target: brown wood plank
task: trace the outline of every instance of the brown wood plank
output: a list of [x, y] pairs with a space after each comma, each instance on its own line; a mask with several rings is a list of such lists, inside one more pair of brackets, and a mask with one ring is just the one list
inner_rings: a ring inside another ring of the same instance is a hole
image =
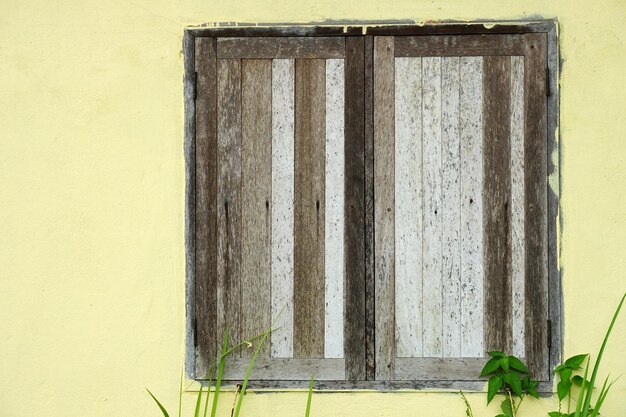
[[[280, 358], [258, 358], [255, 363], [250, 377], [256, 379], [279, 381], [310, 380], [313, 373], [316, 381], [331, 380], [341, 380], [345, 379], [345, 359], [336, 358], [316, 359]], [[225, 365], [223, 379], [228, 380], [234, 380], [240, 382], [244, 379], [249, 363], [249, 358], [237, 358], [227, 357]]]
[[374, 253], [374, 131], [373, 108], [374, 104], [373, 87], [373, 36], [366, 36], [364, 48], [365, 62], [364, 76], [365, 146], [365, 154], [364, 158], [365, 168], [365, 257], [366, 264], [365, 277], [366, 282], [365, 293], [365, 319], [366, 373], [366, 380], [375, 380], [375, 294]]
[[394, 281], [395, 271], [395, 261], [394, 244], [395, 240], [394, 219], [394, 91], [394, 37], [374, 37], [374, 162], [375, 224], [374, 228], [375, 238], [375, 308], [376, 380], [393, 380], [395, 349], [395, 285]]
[[217, 236], [218, 251], [217, 260], [218, 283], [217, 288], [217, 307], [218, 313], [217, 336], [220, 340], [228, 326], [231, 341], [240, 341], [240, 289], [241, 267], [241, 101], [241, 61], [237, 59], [217, 59], [218, 97], [218, 169], [217, 202], [218, 209]]
[[[248, 338], [256, 335], [271, 325], [271, 267], [270, 262], [271, 240], [271, 223], [272, 153], [272, 60], [243, 59], [242, 65], [242, 213], [241, 306], [241, 337]], [[265, 343], [260, 353], [260, 357], [269, 356], [269, 343]], [[242, 357], [252, 356], [253, 349], [242, 349]]]
[[525, 50], [523, 35], [443, 35], [439, 36], [403, 36], [395, 38], [395, 57], [444, 56], [480, 56], [503, 55], [523, 55]]
[[511, 351], [511, 260], [510, 199], [511, 193], [510, 170], [510, 114], [511, 58], [504, 56], [488, 56], [484, 58], [483, 81], [483, 158], [484, 180], [483, 187], [484, 277], [484, 333], [486, 350], [494, 350]]
[[423, 358], [396, 358], [395, 377], [396, 380], [426, 380], [435, 377], [439, 380], [463, 380], [468, 381], [477, 380], [485, 364], [485, 358], [447, 358], [425, 357]]
[[344, 248], [345, 252], [344, 265], [344, 284], [345, 292], [344, 315], [345, 319], [344, 336], [344, 344], [346, 375], [349, 380], [365, 380], [366, 351], [365, 340], [365, 212], [365, 158], [364, 91], [364, 38], [352, 37], [346, 40], [345, 81], [345, 188], [344, 210], [345, 220]]
[[197, 372], [203, 373], [216, 358], [217, 320], [216, 300], [217, 290], [217, 242], [215, 238], [217, 229], [217, 85], [215, 40], [210, 38], [197, 38], [196, 43], [195, 67], [197, 74], [196, 123], [196, 198], [195, 202], [196, 224], [195, 232], [196, 246], [195, 266], [196, 358], [196, 366]]
[[301, 38], [295, 37], [258, 37], [252, 38], [240, 37], [238, 38], [218, 38], [217, 43], [217, 54], [218, 58], [314, 58], [322, 59], [335, 58], [343, 58], [345, 55], [345, 42], [343, 37], [305, 37]]
[[525, 34], [527, 41], [527, 53], [525, 59], [525, 108], [526, 106], [524, 148], [525, 158], [525, 240], [526, 244], [525, 313], [525, 344], [527, 363], [533, 375], [544, 380], [549, 379], [547, 329], [548, 309], [547, 230], [547, 123], [546, 70], [547, 40], [545, 34]]
[[324, 219], [325, 197], [325, 60], [311, 59], [297, 59], [295, 74], [295, 191], [294, 224], [295, 241], [294, 256], [294, 358], [321, 358], [324, 354], [324, 303], [325, 299], [324, 256], [325, 227]]

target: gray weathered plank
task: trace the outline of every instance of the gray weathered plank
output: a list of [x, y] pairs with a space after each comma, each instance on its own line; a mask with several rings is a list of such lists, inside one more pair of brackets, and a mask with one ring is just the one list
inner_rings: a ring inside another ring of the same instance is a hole
[[294, 214], [293, 210], [294, 200], [294, 59], [274, 59], [272, 63], [272, 222], [271, 260], [272, 278], [271, 286], [272, 308], [272, 319], [276, 328], [271, 334], [271, 357], [289, 358], [293, 356], [293, 269], [294, 241]]
[[[344, 358], [344, 352], [344, 192], [344, 59], [328, 59], [326, 63], [326, 116], [325, 202], [325, 230], [326, 234], [324, 267], [325, 267], [325, 339], [324, 358]], [[350, 260], [354, 262], [359, 260]]]
[[320, 59], [343, 58], [345, 54], [345, 41], [343, 37], [237, 37], [233, 38], [217, 38], [217, 54], [218, 58], [316, 58]]
[[395, 46], [395, 57], [421, 56], [478, 56], [501, 55], [523, 55], [525, 51], [525, 43], [523, 35], [512, 34], [510, 35], [448, 35], [426, 36], [406, 36], [396, 37]]
[[395, 173], [394, 177], [395, 193], [395, 286], [396, 349], [398, 357], [422, 357], [422, 203], [423, 199], [422, 182], [422, 58], [395, 58]]
[[[344, 247], [345, 251], [344, 264], [344, 274], [345, 302], [343, 311], [344, 317], [344, 345], [342, 349], [346, 359], [346, 378], [350, 380], [362, 380], [366, 379], [365, 366], [366, 359], [365, 332], [365, 228], [365, 164], [364, 85], [364, 38], [350, 38], [346, 39], [344, 120], [345, 126], [345, 147], [341, 150], [345, 164], [345, 171], [342, 177], [342, 189], [345, 193], [344, 205], [341, 214], [345, 216]], [[340, 110], [327, 106], [327, 112]]]
[[442, 278], [443, 300], [443, 317], [442, 356], [447, 357], [461, 357], [461, 289], [460, 256], [461, 201], [460, 194], [460, 157], [459, 102], [460, 86], [459, 57], [447, 57], [442, 59], [442, 147], [441, 156], [442, 196]]
[[396, 358], [395, 377], [396, 380], [426, 380], [436, 378], [439, 380], [452, 380], [456, 381], [463, 380], [469, 381], [476, 380], [485, 364], [484, 358], [467, 358], [457, 357], [455, 358]]
[[483, 109], [482, 78], [483, 57], [461, 57], [459, 65], [460, 69], [460, 101], [459, 105], [461, 142], [460, 156], [461, 160], [460, 176], [461, 190], [461, 241], [460, 245], [461, 291], [461, 356], [468, 357], [483, 356], [485, 352], [483, 341], [483, 245], [482, 241], [483, 231], [483, 204], [482, 200], [483, 166], [482, 160], [483, 148]]
[[374, 154], [374, 167], [375, 221], [375, 274], [376, 380], [393, 380], [395, 350], [395, 330], [394, 319], [395, 315], [394, 278], [395, 273], [394, 252], [394, 151], [394, 37], [374, 37]]
[[217, 265], [217, 312], [217, 334], [220, 338], [228, 327], [231, 340], [236, 341], [240, 340], [240, 288], [241, 266], [241, 103], [241, 61], [237, 59], [217, 59], [218, 96], [218, 171], [217, 202], [218, 210], [217, 233], [218, 248]]
[[[242, 184], [241, 195], [242, 211], [241, 292], [240, 325], [241, 336], [246, 338], [258, 334], [271, 325], [271, 206], [272, 120], [272, 60], [243, 59], [242, 64]], [[258, 356], [263, 357], [269, 356], [269, 344], [265, 344]], [[251, 350], [243, 350], [242, 354], [252, 355]]]
[[196, 185], [195, 213], [196, 217], [195, 239], [196, 245], [195, 268], [195, 287], [196, 299], [195, 304], [196, 326], [196, 369], [202, 373], [216, 357], [217, 321], [216, 299], [217, 291], [217, 228], [217, 90], [215, 39], [199, 38], [196, 42], [195, 66], [197, 74], [197, 90], [195, 118], [196, 122], [196, 173], [195, 177]]
[[294, 219], [295, 246], [294, 263], [294, 357], [303, 358], [315, 358], [324, 357], [324, 250], [325, 232], [324, 227], [325, 193], [325, 60], [313, 59], [296, 59], [295, 71], [295, 196]]
[[[341, 380], [345, 379], [345, 360], [340, 358], [334, 359], [307, 359], [285, 358], [260, 358], [255, 361], [254, 367], [251, 374], [251, 378], [265, 380], [278, 380], [282, 381], [305, 380], [310, 380], [311, 374], [315, 374], [315, 381], [334, 380]], [[235, 380], [242, 381], [245, 377], [246, 371], [249, 364], [249, 359], [243, 358], [235, 358], [227, 357], [225, 363], [223, 380]]]
[[484, 81], [483, 86], [484, 108], [483, 129], [484, 157], [483, 208], [484, 230], [484, 252], [485, 272], [484, 289], [485, 293], [484, 308], [485, 345], [487, 350], [499, 350], [509, 352], [511, 348], [511, 294], [511, 211], [510, 140], [511, 58], [506, 56], [490, 56], [484, 58]]
[[422, 59], [423, 95], [423, 175], [424, 197], [423, 222], [423, 312], [423, 357], [437, 357], [442, 355], [443, 316], [442, 301], [442, 200], [441, 191], [442, 184], [441, 165], [441, 61], [441, 57], [428, 57]]
[[519, 358], [525, 356], [524, 335], [524, 281], [525, 259], [524, 206], [524, 138], [524, 56], [512, 56], [511, 61], [511, 116], [510, 120], [511, 142], [511, 238], [511, 271], [512, 293], [512, 353]]

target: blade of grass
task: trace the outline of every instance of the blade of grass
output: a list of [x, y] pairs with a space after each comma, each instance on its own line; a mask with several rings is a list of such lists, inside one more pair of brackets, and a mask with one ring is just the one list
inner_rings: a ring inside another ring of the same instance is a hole
[[[605, 390], [603, 386], [603, 392], [601, 392], [599, 396], [595, 407], [590, 417], [596, 417], [599, 413], [601, 407], [609, 391], [617, 379], [613, 381], [607, 386]], [[606, 386], [606, 382], [605, 380], [605, 384]], [[608, 376], [607, 379], [608, 381]]]
[[[622, 298], [615, 312], [602, 344], [596, 361], [594, 366], [587, 393], [584, 403], [584, 410], [588, 410], [591, 400], [594, 385], [596, 377], [606, 344], [611, 333], [614, 325], [619, 314], [623, 304], [626, 297], [626, 292]], [[585, 414], [583, 417], [587, 416]]]
[[271, 332], [271, 327], [266, 330], [254, 353], [249, 363], [241, 389], [233, 417], [238, 417], [246, 390], [248, 381], [250, 377], [255, 361], [267, 337]]
[[203, 382], [201, 380], [200, 383], [200, 387], [199, 392], [197, 398], [194, 414], [194, 417], [199, 417], [199, 415], [201, 407], [201, 403], [203, 386]]
[[216, 414], [219, 396], [222, 378], [224, 372], [225, 358], [227, 356], [228, 340], [228, 325], [225, 330], [225, 331], [218, 369], [215, 391], [214, 390], [212, 409], [211, 413], [211, 417], [216, 417]]
[[587, 381], [587, 377], [590, 365], [591, 358], [590, 355], [588, 361], [585, 367], [583, 381], [580, 390], [576, 405], [574, 417], [581, 417], [582, 406], [585, 395], [585, 389], [590, 385]]
[[180, 382], [179, 389], [179, 396], [178, 413], [178, 417], [181, 417], [182, 413], [182, 398], [183, 386], [183, 382], [184, 366], [182, 370], [181, 368]]
[[210, 395], [212, 383], [212, 380], [215, 369], [215, 361], [213, 361], [209, 372], [209, 378], [207, 390], [207, 394], [205, 402], [203, 417], [207, 417], [208, 406]]
[[309, 417], [310, 416], [310, 412], [312, 397], [313, 388], [314, 380], [314, 375], [313, 373], [310, 381], [306, 408], [305, 417]]
[[169, 417], [169, 415], [164, 407], [158, 400], [151, 392], [150, 390], [146, 388], [146, 389], [149, 394], [153, 399], [156, 403], [160, 409], [164, 417]]

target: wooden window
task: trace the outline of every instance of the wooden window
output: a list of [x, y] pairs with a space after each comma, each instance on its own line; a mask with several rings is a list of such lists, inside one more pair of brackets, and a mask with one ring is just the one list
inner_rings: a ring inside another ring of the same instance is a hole
[[[539, 380], [550, 382], [549, 367], [560, 355], [551, 343], [561, 339], [550, 323], [560, 324], [558, 305], [558, 270], [555, 266], [556, 195], [547, 181], [557, 171], [547, 155], [555, 149], [547, 133], [556, 126], [555, 94], [550, 94], [550, 26], [526, 25], [488, 33], [476, 27], [463, 34], [424, 33], [422, 28], [391, 27], [366, 36], [324, 28], [275, 30], [205, 30], [187, 37], [187, 73], [195, 82], [188, 91], [188, 134], [191, 138], [188, 259], [191, 278], [188, 291], [191, 345], [188, 366], [200, 377], [215, 357], [226, 325], [235, 340], [254, 335], [275, 320], [276, 327], [255, 366], [252, 387], [302, 387], [313, 372], [321, 388], [481, 387], [478, 376], [488, 350], [504, 350], [524, 359]], [[228, 360], [226, 376], [232, 382], [243, 379], [250, 353], [243, 351]]]

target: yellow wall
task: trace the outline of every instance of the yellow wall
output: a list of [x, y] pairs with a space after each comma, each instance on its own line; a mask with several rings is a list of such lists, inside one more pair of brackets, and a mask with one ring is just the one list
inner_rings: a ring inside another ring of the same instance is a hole
[[[374, 0], [317, 1], [287, 0], [84, 1], [1, 0], [0, 9], [0, 416], [158, 416], [158, 412], [142, 388], [149, 385], [169, 406], [176, 403], [177, 380], [184, 354], [184, 187], [182, 80], [183, 62], [181, 51], [183, 27], [208, 21], [278, 21], [301, 22], [329, 19], [516, 19], [540, 16], [560, 18], [563, 57], [561, 130], [564, 155], [562, 168], [564, 231], [561, 262], [564, 269], [565, 355], [596, 350], [619, 296], [626, 288], [624, 243], [626, 239], [626, 101], [624, 71], [626, 64], [626, 2], [622, 0], [505, 1], [501, 0], [390, 1]], [[464, 416], [463, 405], [455, 393], [344, 393], [319, 395], [314, 398], [314, 416]], [[245, 416], [294, 416], [304, 411], [304, 393], [252, 394], [244, 405]], [[626, 373], [626, 317], [622, 317], [608, 348], [604, 370], [617, 375]], [[604, 416], [626, 416], [626, 380], [622, 377], [607, 400]], [[552, 400], [528, 401], [523, 416], [541, 416], [555, 405]], [[483, 411], [484, 395], [470, 395], [478, 417], [495, 415]], [[193, 393], [186, 393], [185, 408], [191, 409]], [[232, 399], [226, 395], [224, 409]]]

